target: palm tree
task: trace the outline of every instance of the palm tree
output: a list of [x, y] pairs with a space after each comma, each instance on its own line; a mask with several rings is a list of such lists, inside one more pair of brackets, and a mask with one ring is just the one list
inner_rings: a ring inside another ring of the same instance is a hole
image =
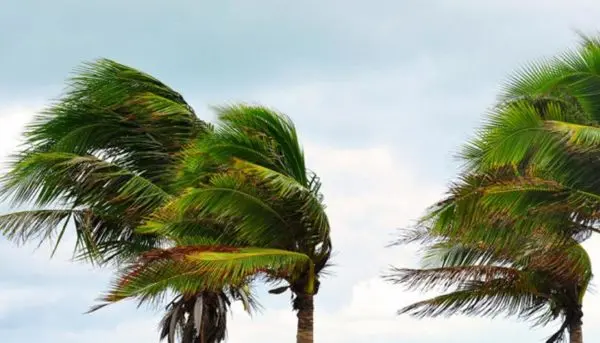
[[322, 274], [328, 263], [331, 252], [330, 230], [321, 195], [319, 178], [307, 170], [294, 125], [286, 116], [259, 106], [231, 106], [218, 109], [218, 122], [213, 134], [200, 136], [184, 153], [184, 160], [178, 172], [177, 186], [185, 190], [152, 213], [137, 231], [158, 235], [175, 243], [173, 248], [150, 251], [122, 270], [117, 277], [112, 289], [103, 299], [108, 303], [131, 297], [146, 299], [160, 296], [171, 289], [182, 294], [219, 289], [250, 283], [260, 277], [270, 283], [286, 283], [270, 292], [281, 293], [289, 289], [293, 296], [293, 307], [298, 316], [297, 343], [313, 342], [313, 326], [314, 296], [318, 291]]
[[407, 241], [443, 237], [442, 244], [453, 251], [462, 251], [466, 246], [471, 257], [443, 262], [438, 268], [419, 270], [397, 269], [391, 280], [411, 285], [427, 287], [441, 284], [454, 289], [449, 294], [407, 307], [404, 311], [418, 315], [451, 314], [457, 312], [473, 314], [494, 315], [503, 310], [529, 318], [540, 311], [550, 308], [553, 314], [563, 314], [563, 326], [549, 341], [560, 339], [565, 328], [569, 330], [572, 342], [581, 342], [580, 303], [591, 274], [587, 257], [580, 259], [579, 277], [573, 277], [572, 264], [562, 260], [578, 250], [583, 251], [576, 243], [597, 232], [600, 209], [600, 186], [595, 175], [595, 166], [600, 160], [600, 82], [600, 40], [585, 37], [579, 49], [525, 68], [511, 79], [484, 126], [461, 154], [465, 167], [459, 179], [451, 188], [447, 197], [433, 206], [417, 225], [420, 230]]
[[[454, 239], [433, 237], [426, 249], [425, 261], [427, 266], [422, 269], [411, 269], [393, 268], [386, 278], [393, 283], [401, 284], [410, 289], [418, 289], [424, 291], [440, 289], [447, 293], [406, 306], [399, 311], [400, 314], [406, 313], [420, 318], [459, 314], [494, 317], [501, 314], [516, 315], [537, 325], [544, 325], [560, 317], [562, 322], [560, 328], [548, 338], [547, 343], [562, 342], [565, 338], [565, 331], [569, 331], [570, 343], [582, 343], [582, 301], [592, 275], [591, 263], [585, 250], [573, 239], [568, 246], [547, 245], [540, 236], [526, 240], [521, 239], [519, 245], [509, 246], [490, 246], [483, 244], [468, 245]], [[420, 239], [427, 237], [427, 232]]]
[[[178, 93], [151, 76], [110, 60], [100, 60], [83, 66], [69, 82], [69, 87], [63, 97], [41, 114], [28, 126], [24, 135], [25, 141], [21, 151], [12, 158], [9, 171], [2, 179], [2, 193], [21, 209], [0, 216], [0, 230], [6, 237], [20, 243], [34, 241], [42, 242], [53, 241], [58, 246], [68, 227], [74, 226], [76, 238], [74, 255], [101, 264], [120, 264], [152, 248], [165, 246], [165, 241], [159, 235], [139, 234], [133, 230], [156, 208], [173, 198], [177, 189], [173, 181], [173, 167], [179, 160], [182, 149], [195, 139], [210, 131], [210, 126], [197, 118], [193, 110]], [[181, 328], [184, 333], [182, 343], [198, 342], [201, 336], [208, 337], [201, 342], [217, 343], [223, 340], [226, 323], [223, 318], [232, 299], [252, 300], [252, 296], [244, 288], [181, 295], [168, 310], [164, 322], [162, 336], [173, 342], [177, 330]], [[202, 328], [191, 331], [184, 318], [196, 321], [187, 304], [204, 302]]]
[[[447, 234], [458, 228], [472, 227], [469, 231], [475, 239], [490, 238], [499, 233], [473, 229], [477, 227], [484, 228], [489, 221], [508, 216], [514, 219], [529, 217], [528, 221], [518, 221], [508, 231], [526, 234], [541, 228], [555, 232], [562, 231], [567, 236], [588, 235], [599, 230], [597, 224], [600, 217], [600, 183], [595, 175], [600, 163], [600, 43], [598, 39], [584, 37], [583, 42], [578, 49], [548, 60], [530, 65], [512, 78], [500, 98], [500, 102], [478, 135], [467, 147], [462, 155], [466, 167], [461, 181], [453, 187], [448, 198], [434, 206], [423, 225], [434, 226]], [[572, 222], [565, 226], [562, 217], [570, 215]]]

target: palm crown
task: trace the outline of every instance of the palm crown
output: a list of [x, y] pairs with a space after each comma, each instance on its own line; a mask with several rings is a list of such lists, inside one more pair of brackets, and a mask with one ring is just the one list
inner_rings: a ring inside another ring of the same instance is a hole
[[[507, 236], [507, 232], [528, 235], [534, 230], [543, 230], [554, 233], [561, 232], [565, 238], [574, 236], [581, 239], [596, 231], [600, 204], [600, 185], [595, 174], [600, 152], [600, 103], [598, 99], [600, 60], [600, 42], [586, 37], [580, 48], [553, 59], [534, 64], [512, 78], [485, 126], [480, 131], [477, 137], [467, 146], [462, 155], [466, 168], [460, 181], [453, 186], [448, 197], [433, 207], [422, 223], [448, 234], [462, 232], [463, 236], [475, 240], [486, 239], [490, 241]], [[511, 219], [510, 227], [499, 224], [507, 217]], [[492, 223], [498, 231], [482, 229]], [[565, 215], [572, 219], [568, 224], [563, 221]]]
[[[210, 131], [210, 126], [199, 120], [191, 108], [178, 93], [147, 74], [109, 60], [101, 60], [84, 66], [70, 82], [67, 92], [61, 99], [35, 119], [25, 132], [25, 143], [20, 153], [14, 156], [8, 173], [3, 177], [2, 193], [13, 200], [16, 206], [35, 205], [34, 209], [22, 210], [0, 216], [0, 228], [7, 237], [20, 242], [36, 240], [41, 242], [54, 240], [57, 247], [68, 226], [74, 226], [77, 239], [75, 255], [100, 263], [129, 261], [140, 253], [169, 243], [165, 238], [154, 234], [140, 234], [134, 231], [154, 209], [163, 205], [173, 198], [178, 188], [174, 182], [175, 166], [179, 161], [181, 152], [192, 140]], [[225, 317], [232, 299], [241, 299], [249, 309], [256, 305], [248, 288], [232, 288], [179, 296], [168, 308], [163, 321], [162, 338], [167, 337], [171, 343], [177, 331], [181, 331], [182, 343], [197, 342], [201, 337], [203, 342], [219, 342], [224, 339], [226, 326]], [[204, 302], [203, 310], [194, 312], [188, 304]]]
[[319, 189], [320, 183], [317, 177], [306, 169], [303, 155], [294, 126], [287, 117], [262, 107], [248, 106], [233, 106], [218, 108], [218, 122], [213, 132], [198, 137], [184, 152], [176, 183], [182, 191], [150, 214], [145, 222], [137, 228], [138, 232], [154, 234], [168, 239], [175, 245], [171, 248], [150, 251], [123, 269], [105, 300], [111, 302], [130, 297], [149, 298], [158, 296], [171, 289], [183, 294], [242, 285], [261, 277], [270, 282], [286, 282], [284, 286], [273, 291], [277, 293], [289, 288], [294, 296], [294, 308], [299, 312], [298, 341], [312, 341], [312, 325], [313, 297], [318, 291], [320, 274], [328, 263], [331, 251], [329, 225]]

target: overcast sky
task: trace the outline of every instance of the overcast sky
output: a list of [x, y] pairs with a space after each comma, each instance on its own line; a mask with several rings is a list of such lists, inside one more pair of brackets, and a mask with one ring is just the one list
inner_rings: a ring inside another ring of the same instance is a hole
[[[420, 297], [384, 283], [377, 277], [390, 265], [415, 266], [416, 260], [410, 248], [385, 249], [396, 228], [408, 225], [439, 197], [458, 170], [453, 155], [474, 131], [508, 73], [527, 62], [562, 51], [576, 44], [575, 29], [594, 34], [599, 27], [600, 2], [593, 0], [487, 0], [409, 1], [387, 0], [332, 0], [162, 1], [0, 0], [0, 155], [14, 150], [22, 127], [34, 113], [60, 94], [64, 80], [79, 63], [104, 56], [149, 72], [183, 93], [203, 119], [212, 119], [208, 106], [238, 101], [266, 104], [288, 114], [297, 124], [307, 155], [308, 165], [322, 176], [336, 250], [334, 274], [324, 281], [316, 303], [316, 341], [336, 343], [445, 342], [541, 342], [559, 323], [535, 330], [515, 320], [465, 318], [418, 320], [395, 315], [395, 310]], [[69, 250], [65, 248], [50, 262], [47, 248], [17, 248], [0, 240], [0, 340], [4, 343], [138, 343], [157, 342], [157, 311], [137, 310], [133, 303], [116, 304], [91, 315], [82, 315], [108, 285], [110, 272], [68, 262]], [[286, 295], [276, 296], [260, 293], [265, 312], [250, 318], [237, 309], [230, 323], [229, 343], [270, 343], [295, 341], [295, 318]], [[592, 342], [600, 338], [598, 296], [588, 295], [584, 304], [584, 336]], [[600, 260], [600, 244], [589, 242], [590, 254]]]

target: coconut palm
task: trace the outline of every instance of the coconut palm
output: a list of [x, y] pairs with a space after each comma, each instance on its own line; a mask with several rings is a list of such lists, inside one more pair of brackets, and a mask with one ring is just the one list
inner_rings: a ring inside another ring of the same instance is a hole
[[457, 314], [494, 317], [502, 314], [519, 317], [532, 322], [536, 325], [544, 325], [559, 318], [562, 322], [559, 329], [547, 339], [546, 343], [561, 342], [566, 339], [565, 331], [569, 332], [570, 343], [582, 343], [582, 301], [591, 277], [591, 263], [585, 250], [573, 239], [566, 246], [548, 245], [542, 237], [521, 238], [518, 245], [506, 246], [490, 246], [483, 244], [466, 244], [455, 239], [437, 237], [427, 245], [425, 257], [426, 269], [409, 269], [393, 268], [387, 278], [392, 282], [403, 285], [410, 289], [418, 289], [423, 291], [442, 290], [445, 294], [414, 303], [401, 309], [399, 313], [405, 313], [421, 318], [453, 315]]
[[255, 106], [231, 106], [217, 109], [218, 120], [214, 133], [198, 137], [184, 153], [185, 158], [178, 172], [177, 185], [186, 190], [152, 213], [138, 231], [158, 235], [174, 242], [174, 248], [151, 251], [122, 270], [109, 293], [103, 298], [108, 303], [131, 297], [146, 299], [160, 296], [171, 289], [183, 294], [246, 284], [260, 278], [270, 283], [285, 283], [280, 287], [273, 289], [271, 293], [282, 293], [289, 288], [293, 297], [293, 307], [298, 316], [297, 342], [313, 342], [313, 325], [314, 297], [318, 291], [322, 274], [328, 263], [331, 251], [328, 220], [322, 200], [319, 179], [305, 167], [304, 157], [293, 123], [285, 116], [263, 107]]
[[[568, 237], [577, 234], [588, 235], [598, 230], [597, 223], [600, 218], [600, 183], [594, 172], [600, 167], [600, 53], [600, 40], [586, 37], [578, 49], [548, 60], [530, 65], [512, 78], [500, 97], [500, 101], [475, 139], [468, 144], [462, 156], [466, 166], [461, 180], [452, 188], [448, 198], [434, 206], [423, 224], [429, 226], [435, 226], [448, 234], [459, 228], [472, 234], [476, 240], [485, 238], [494, 239], [497, 232], [475, 230], [476, 227], [485, 228], [489, 221], [509, 216], [513, 219], [528, 217], [528, 221], [516, 221], [509, 231], [525, 234], [541, 228], [555, 232], [562, 231]], [[562, 218], [567, 214], [573, 222], [565, 226]]]
[[[2, 181], [2, 193], [20, 209], [0, 216], [0, 230], [6, 237], [20, 243], [35, 241], [41, 243], [52, 241], [56, 248], [69, 227], [74, 227], [76, 239], [74, 255], [100, 264], [121, 263], [149, 249], [164, 246], [169, 243], [158, 235], [138, 234], [134, 230], [148, 214], [175, 196], [177, 189], [174, 180], [174, 166], [180, 159], [180, 151], [194, 139], [210, 131], [210, 126], [197, 118], [193, 110], [177, 92], [145, 73], [109, 60], [100, 60], [83, 66], [69, 82], [69, 88], [59, 100], [35, 118], [25, 131], [24, 144], [19, 153], [14, 156]], [[223, 319], [232, 299], [252, 300], [246, 288], [232, 289], [183, 295], [168, 309], [161, 334], [172, 342], [178, 329], [184, 333], [182, 343], [201, 342], [221, 342], [227, 325]], [[203, 311], [198, 312], [203, 319], [201, 324], [192, 331], [184, 318], [197, 322], [188, 310], [190, 302], [204, 302]]]

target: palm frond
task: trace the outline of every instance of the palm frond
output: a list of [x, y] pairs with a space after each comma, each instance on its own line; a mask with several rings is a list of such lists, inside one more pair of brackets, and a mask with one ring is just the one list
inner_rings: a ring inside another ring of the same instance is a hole
[[418, 318], [444, 316], [459, 314], [473, 316], [487, 316], [494, 317], [503, 314], [507, 316], [518, 315], [527, 318], [544, 310], [546, 303], [546, 297], [537, 293], [536, 289], [531, 287], [527, 281], [519, 279], [509, 282], [499, 279], [484, 283], [475, 282], [459, 290], [409, 305], [399, 310], [399, 314], [409, 314]]
[[501, 97], [503, 101], [509, 101], [516, 98], [545, 96], [549, 94], [559, 97], [575, 99], [586, 116], [598, 120], [599, 103], [597, 99], [597, 95], [600, 88], [600, 84], [597, 77], [600, 64], [600, 46], [595, 38], [584, 37], [578, 49], [568, 51], [554, 58], [531, 64], [523, 69], [512, 77]]
[[120, 273], [113, 285], [112, 289], [102, 300], [109, 303], [118, 301], [130, 297], [140, 297], [144, 298], [159, 296], [168, 290], [173, 290], [183, 294], [189, 294], [204, 291], [217, 291], [228, 286], [243, 285], [250, 278], [262, 275], [281, 278], [297, 276], [314, 268], [309, 258], [305, 255], [293, 252], [274, 249], [256, 248], [236, 248], [213, 246], [191, 246], [151, 251], [142, 255], [138, 262], [125, 267]]
[[[527, 235], [536, 230], [544, 229], [550, 233], [561, 233], [569, 235], [592, 230], [586, 223], [592, 223], [598, 218], [596, 209], [599, 199], [596, 194], [585, 189], [563, 184], [556, 180], [541, 178], [534, 175], [517, 175], [513, 173], [500, 174], [493, 172], [488, 174], [469, 174], [463, 177], [463, 181], [452, 188], [448, 197], [429, 209], [428, 214], [421, 220], [420, 224], [446, 235], [460, 234], [467, 238], [490, 241], [511, 232], [517, 235]], [[495, 226], [495, 230], [487, 230], [491, 226]], [[519, 219], [527, 217], [526, 221]]]
[[183, 99], [181, 95], [151, 76], [135, 69], [107, 59], [103, 59], [90, 63], [84, 64], [71, 79], [65, 94], [51, 107], [36, 117], [25, 133], [27, 152], [32, 153], [43, 151], [69, 152], [83, 155], [90, 154], [101, 154], [107, 158], [118, 160], [119, 164], [137, 172], [145, 173], [147, 178], [156, 181], [164, 179], [174, 161], [175, 153], [191, 139], [204, 132], [206, 125], [197, 118], [191, 108]]
[[314, 174], [308, 187], [292, 177], [282, 174], [278, 172], [249, 162], [236, 159], [234, 165], [235, 168], [247, 173], [258, 176], [258, 178], [262, 183], [266, 184], [268, 188], [280, 198], [289, 201], [297, 202], [299, 209], [310, 222], [307, 225], [318, 237], [321, 242], [329, 236], [329, 224], [327, 216], [325, 212], [325, 207], [322, 202], [321, 195], [318, 191], [321, 184], [317, 181], [318, 177]]
[[0, 232], [7, 238], [18, 243], [23, 244], [32, 240], [35, 240], [41, 243], [56, 238], [58, 244], [68, 224], [74, 215], [81, 215], [83, 211], [71, 209], [44, 209], [42, 210], [26, 210], [0, 215]]
[[163, 189], [144, 177], [129, 170], [121, 168], [116, 164], [105, 161], [93, 156], [82, 156], [70, 153], [51, 152], [32, 154], [15, 165], [12, 170], [3, 177], [3, 184], [2, 193], [13, 200], [17, 205], [34, 201], [37, 206], [43, 206], [58, 201], [76, 201], [82, 204], [97, 202], [100, 198], [107, 202], [106, 196], [110, 196], [131, 199], [141, 197], [135, 205], [140, 205], [139, 201], [149, 201], [150, 197], [156, 202], [165, 201], [170, 196]]
[[426, 292], [434, 288], [438, 288], [446, 290], [455, 287], [457, 283], [463, 282], [465, 280], [475, 280], [479, 282], [488, 282], [495, 279], [503, 279], [510, 280], [518, 277], [519, 272], [516, 268], [490, 265], [471, 265], [467, 266], [448, 266], [437, 268], [420, 269], [392, 268], [386, 279], [395, 284], [400, 284], [411, 290], [417, 289]]
[[[213, 151], [226, 157], [231, 156], [271, 169], [293, 178], [303, 185], [307, 185], [308, 181], [302, 148], [299, 144], [298, 136], [294, 125], [290, 119], [284, 115], [260, 106], [237, 105], [237, 106], [220, 107], [216, 108], [219, 121], [221, 125], [216, 129], [216, 139], [223, 144], [217, 147]], [[232, 153], [230, 152], [239, 152], [240, 154]]]

